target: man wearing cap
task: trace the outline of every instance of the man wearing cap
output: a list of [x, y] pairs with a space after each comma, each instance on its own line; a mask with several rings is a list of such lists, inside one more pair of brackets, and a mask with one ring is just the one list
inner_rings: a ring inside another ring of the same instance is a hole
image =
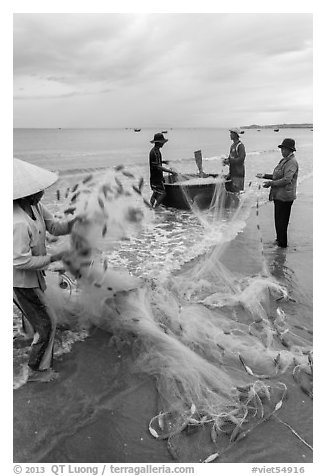
[[151, 197], [150, 202], [153, 208], [157, 208], [162, 202], [166, 195], [164, 184], [163, 171], [172, 174], [176, 174], [176, 172], [166, 168], [162, 165], [163, 163], [168, 164], [168, 162], [162, 160], [161, 149], [168, 140], [169, 139], [165, 139], [162, 133], [156, 133], [151, 141], [154, 145], [149, 154], [150, 172], [150, 185], [153, 192]]
[[259, 173], [255, 176], [269, 180], [263, 183], [263, 188], [270, 188], [269, 199], [274, 201], [274, 217], [276, 233], [276, 244], [283, 248], [287, 248], [287, 230], [292, 206], [293, 202], [296, 198], [296, 191], [298, 172], [298, 164], [294, 154], [296, 150], [294, 139], [287, 138], [278, 146], [281, 150], [282, 158], [274, 170], [272, 174], [265, 174]]
[[227, 191], [236, 193], [244, 190], [244, 186], [245, 168], [244, 163], [246, 155], [244, 143], [243, 145], [238, 136], [244, 132], [237, 128], [233, 128], [228, 131], [230, 131], [230, 138], [232, 141], [228, 158], [224, 159], [223, 164], [225, 165], [229, 165], [229, 173], [226, 178], [230, 180], [229, 182], [226, 182], [225, 186]]
[[46, 189], [58, 180], [58, 176], [49, 171], [18, 159], [14, 159], [13, 170], [13, 281], [14, 301], [26, 318], [34, 333], [34, 337], [28, 363], [30, 381], [48, 382], [57, 376], [52, 367], [54, 334], [55, 330], [55, 318], [54, 311], [45, 303], [44, 292], [46, 288], [45, 277], [45, 271], [50, 263], [60, 260], [65, 253], [61, 252], [51, 255], [47, 254], [45, 243], [46, 231], [54, 235], [63, 235], [69, 233], [76, 219], [58, 221], [53, 216], [44, 206], [39, 203]]

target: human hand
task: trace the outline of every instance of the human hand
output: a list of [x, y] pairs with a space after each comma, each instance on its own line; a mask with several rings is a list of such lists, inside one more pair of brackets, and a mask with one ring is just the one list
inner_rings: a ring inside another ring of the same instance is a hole
[[222, 160], [222, 164], [225, 165], [229, 165], [229, 158], [225, 158]]
[[264, 174], [260, 173], [258, 173], [257, 172], [256, 177], [260, 179], [264, 178]]
[[59, 272], [57, 273], [62, 274], [66, 271], [66, 267], [63, 264], [55, 262], [57, 263], [54, 264], [49, 266], [49, 271], [54, 272]]
[[59, 236], [53, 236], [49, 234], [46, 237], [46, 242], [48, 243], [52, 243], [57, 242], [59, 238], [57, 237]]
[[76, 222], [84, 222], [86, 219], [86, 214], [79, 214], [76, 216], [71, 220], [70, 220], [68, 224], [69, 228], [69, 233], [70, 233], [73, 227]]
[[271, 185], [271, 181], [265, 181], [267, 182], [263, 182], [263, 187], [265, 188], [269, 188]]
[[50, 260], [51, 263], [54, 262], [62, 260], [66, 255], [67, 254], [67, 250], [62, 250], [62, 251], [55, 253], [51, 255]]

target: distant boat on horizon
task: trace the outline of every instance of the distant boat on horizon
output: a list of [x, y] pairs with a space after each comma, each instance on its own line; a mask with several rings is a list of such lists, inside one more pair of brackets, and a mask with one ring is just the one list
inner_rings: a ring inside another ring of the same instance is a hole
[[166, 130], [162, 130], [164, 131], [160, 131], [164, 134], [168, 133], [168, 131]]
[[274, 129], [274, 132], [279, 132], [279, 128], [275, 128], [277, 129]]
[[134, 129], [134, 132], [140, 132], [141, 131], [140, 127], [139, 129]]

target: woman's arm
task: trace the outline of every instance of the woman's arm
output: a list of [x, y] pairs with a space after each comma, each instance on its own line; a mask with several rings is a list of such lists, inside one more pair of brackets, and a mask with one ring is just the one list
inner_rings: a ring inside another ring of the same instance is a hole
[[65, 250], [49, 255], [44, 255], [36, 256], [32, 255], [32, 251], [30, 245], [30, 238], [27, 224], [23, 223], [15, 223], [13, 229], [13, 265], [15, 269], [26, 270], [43, 270], [47, 268], [50, 263], [61, 260], [66, 252]]
[[14, 224], [13, 233], [13, 264], [14, 268], [18, 269], [31, 270], [40, 270], [44, 269], [49, 265], [51, 261], [51, 255], [39, 256], [33, 256], [30, 246], [30, 236], [29, 236], [27, 224], [23, 223]]
[[292, 162], [287, 162], [284, 167], [284, 174], [282, 178], [276, 180], [272, 180], [271, 183], [271, 187], [281, 187], [286, 185], [292, 182], [294, 176], [298, 169], [297, 164]]
[[56, 236], [70, 234], [72, 226], [75, 220], [67, 221], [69, 220], [60, 220], [56, 219], [48, 209], [43, 205], [39, 203], [40, 210], [44, 220], [47, 231], [53, 235]]

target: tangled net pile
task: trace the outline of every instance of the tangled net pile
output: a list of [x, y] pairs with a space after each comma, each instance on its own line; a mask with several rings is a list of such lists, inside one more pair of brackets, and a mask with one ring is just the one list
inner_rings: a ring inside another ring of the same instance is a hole
[[142, 194], [142, 182], [120, 167], [98, 180], [90, 175], [70, 190], [62, 208], [62, 213], [79, 217], [72, 230], [64, 263], [69, 273], [77, 283], [77, 289], [65, 302], [51, 286], [47, 297], [56, 308], [61, 320], [74, 316], [81, 326], [95, 324], [113, 333], [116, 338], [130, 343], [136, 356], [134, 370], [155, 377], [160, 403], [160, 411], [149, 423], [149, 430], [153, 437], [168, 440], [168, 448], [174, 457], [179, 458], [183, 434], [210, 435], [204, 446], [212, 449], [204, 461], [212, 461], [280, 409], [286, 396], [286, 385], [276, 379], [290, 369], [298, 382], [302, 373], [312, 378], [312, 351], [306, 340], [292, 340], [284, 312], [279, 308], [271, 316], [270, 298], [287, 299], [286, 290], [271, 278], [264, 267], [262, 273], [252, 278], [235, 276], [219, 261], [226, 243], [233, 239], [232, 220], [241, 217], [245, 220], [253, 204], [252, 191], [242, 197], [225, 219], [225, 207], [220, 205], [225, 198], [225, 191], [219, 184], [211, 208], [199, 217], [205, 226], [210, 226], [217, 218], [224, 223], [223, 241], [218, 238], [214, 249], [197, 261], [195, 265], [161, 283], [131, 276], [127, 270], [110, 268], [104, 253], [119, 240], [138, 232], [143, 224], [150, 220], [152, 212]]

